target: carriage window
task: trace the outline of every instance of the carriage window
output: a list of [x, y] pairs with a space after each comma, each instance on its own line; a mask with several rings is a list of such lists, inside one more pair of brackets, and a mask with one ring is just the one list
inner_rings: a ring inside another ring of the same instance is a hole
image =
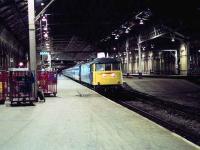
[[116, 63], [112, 64], [112, 70], [120, 70], [120, 64], [119, 63]]
[[96, 64], [96, 71], [104, 71], [105, 69], [105, 65], [103, 64]]
[[111, 64], [105, 64], [105, 71], [111, 71]]

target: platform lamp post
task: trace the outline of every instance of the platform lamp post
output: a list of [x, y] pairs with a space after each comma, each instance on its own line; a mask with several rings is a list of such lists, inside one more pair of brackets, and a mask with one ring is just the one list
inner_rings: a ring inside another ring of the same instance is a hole
[[142, 58], [141, 53], [141, 37], [139, 34], [137, 43], [138, 49], [138, 54], [139, 62], [138, 71], [139, 77], [141, 80], [142, 76], [142, 69], [141, 58], [142, 60], [141, 56]]
[[28, 0], [28, 16], [29, 32], [29, 62], [30, 62], [29, 66], [29, 70], [33, 72], [35, 79], [35, 89], [34, 96], [37, 97], [37, 78], [36, 57], [36, 41], [35, 24], [35, 5], [34, 7], [35, 0]]

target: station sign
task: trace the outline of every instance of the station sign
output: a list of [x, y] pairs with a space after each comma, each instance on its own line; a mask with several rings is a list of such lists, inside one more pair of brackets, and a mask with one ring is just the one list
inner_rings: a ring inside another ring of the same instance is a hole
[[45, 51], [41, 51], [40, 54], [41, 55], [49, 55], [49, 52]]

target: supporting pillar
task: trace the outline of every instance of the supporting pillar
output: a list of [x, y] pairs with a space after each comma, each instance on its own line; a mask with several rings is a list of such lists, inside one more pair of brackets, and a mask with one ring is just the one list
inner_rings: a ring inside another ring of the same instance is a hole
[[36, 43], [35, 22], [35, 7], [34, 5], [35, 1], [33, 0], [28, 0], [28, 17], [29, 21], [28, 19], [29, 27], [29, 55], [30, 53], [29, 60], [29, 70], [33, 72], [34, 73], [35, 81], [35, 98], [37, 95], [37, 81], [36, 64]]
[[127, 63], [126, 70], [126, 74], [129, 75], [129, 41], [127, 37], [126, 44], [126, 57]]
[[182, 42], [180, 46], [180, 75], [188, 75], [189, 71], [189, 43]]
[[141, 48], [141, 38], [139, 35], [138, 40], [138, 44], [137, 42], [138, 46], [138, 51], [139, 65], [138, 71], [139, 75], [139, 78], [142, 78], [142, 66], [141, 59], [142, 61]]
[[175, 51], [175, 56], [174, 54], [175, 58], [175, 74], [177, 75], [179, 73], [178, 70], [178, 53], [176, 49]]

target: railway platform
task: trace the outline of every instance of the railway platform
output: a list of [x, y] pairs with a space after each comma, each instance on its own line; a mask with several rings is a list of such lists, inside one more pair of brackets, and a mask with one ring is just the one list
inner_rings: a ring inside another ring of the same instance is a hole
[[199, 100], [200, 94], [200, 86], [197, 85], [184, 79], [178, 78], [180, 79], [175, 78], [149, 77], [145, 77], [145, 76], [141, 79], [137, 78], [139, 77], [124, 78], [124, 82], [126, 82], [132, 89], [158, 98], [167, 101], [173, 102], [182, 105], [195, 108], [200, 109], [200, 98]]
[[120, 105], [115, 103], [91, 90], [65, 77], [59, 77], [58, 82], [58, 97], [51, 97], [47, 98], [45, 103], [36, 103], [35, 106], [19, 107], [11, 107], [7, 104], [0, 107], [0, 123], [1, 121], [0, 130], [0, 150], [37, 150], [41, 149], [46, 150], [151, 150], [175, 150], [179, 149], [184, 150], [199, 150], [200, 147], [171, 132], [155, 123]]

